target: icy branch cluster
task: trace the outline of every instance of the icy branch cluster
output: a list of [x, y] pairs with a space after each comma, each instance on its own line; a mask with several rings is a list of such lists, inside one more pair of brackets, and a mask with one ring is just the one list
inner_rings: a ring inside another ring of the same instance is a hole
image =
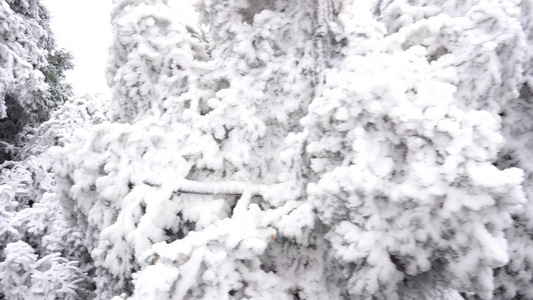
[[8, 299], [71, 299], [92, 298], [93, 282], [87, 275], [93, 268], [91, 259], [82, 242], [83, 237], [76, 227], [71, 226], [65, 221], [64, 210], [55, 194], [56, 183], [52, 169], [52, 162], [46, 151], [52, 146], [69, 144], [73, 129], [100, 123], [105, 119], [101, 102], [94, 98], [89, 99], [79, 98], [67, 103], [52, 115], [51, 119], [36, 129], [27, 128], [24, 133], [28, 141], [19, 152], [19, 160], [5, 162], [0, 167], [0, 247], [3, 251], [0, 255], [0, 292]]
[[19, 105], [24, 106], [34, 111], [42, 109], [42, 97], [46, 91], [47, 87], [44, 81], [44, 76], [40, 69], [47, 65], [46, 56], [53, 41], [47, 23], [40, 19], [43, 7], [35, 1], [27, 0], [17, 1], [9, 0], [0, 2], [0, 19], [3, 23], [0, 27], [0, 36], [3, 40], [0, 44], [0, 118], [5, 118], [7, 114], [5, 100], [7, 96], [15, 98]]
[[[308, 115], [302, 120], [311, 167], [319, 176], [319, 181], [309, 184], [307, 190], [309, 199], [316, 207], [320, 220], [330, 227], [326, 237], [333, 249], [334, 256], [341, 264], [354, 263], [345, 273], [351, 295], [369, 294], [389, 299], [404, 282], [435, 272], [442, 276], [439, 283], [460, 290], [474, 291], [483, 297], [491, 296], [493, 287], [492, 269], [503, 265], [509, 261], [504, 230], [511, 225], [510, 207], [525, 203], [522, 187], [523, 171], [515, 168], [500, 170], [493, 164], [504, 141], [500, 131], [500, 116], [487, 110], [475, 110], [484, 104], [476, 100], [477, 86], [485, 96], [492, 91], [491, 105], [500, 105], [496, 101], [512, 100], [518, 93], [515, 81], [506, 86], [492, 83], [491, 69], [515, 62], [507, 56], [499, 58], [496, 53], [480, 53], [480, 57], [492, 57], [492, 66], [457, 66], [457, 60], [463, 60], [465, 46], [456, 42], [471, 34], [463, 28], [479, 28], [473, 19], [452, 22], [449, 16], [438, 15], [402, 28], [397, 32], [375, 39], [351, 42], [347, 36], [346, 57], [326, 72], [323, 92], [310, 103]], [[440, 37], [448, 44], [441, 46], [430, 39], [437, 34], [430, 30], [449, 32], [451, 37]], [[502, 44], [521, 39], [522, 31], [509, 36]], [[378, 37], [383, 30], [379, 24], [375, 24], [375, 32], [368, 35]], [[447, 53], [435, 58], [439, 47], [446, 47]], [[360, 53], [367, 44], [372, 44], [372, 52]], [[456, 74], [469, 74], [469, 84]], [[476, 18], [488, 19], [477, 10]], [[474, 48], [468, 55], [481, 52]], [[516, 65], [520, 66], [521, 60], [518, 56]], [[494, 38], [495, 48], [499, 41]]]
[[7, 299], [19, 300], [28, 299], [57, 299], [59, 298], [69, 300], [84, 298], [89, 296], [80, 291], [79, 285], [82, 285], [89, 281], [86, 275], [80, 272], [76, 262], [68, 261], [58, 253], [54, 253], [38, 259], [32, 247], [23, 241], [20, 241], [8, 244], [4, 250], [6, 257], [4, 261], [0, 263], [0, 273], [2, 277], [0, 284], [4, 292]]

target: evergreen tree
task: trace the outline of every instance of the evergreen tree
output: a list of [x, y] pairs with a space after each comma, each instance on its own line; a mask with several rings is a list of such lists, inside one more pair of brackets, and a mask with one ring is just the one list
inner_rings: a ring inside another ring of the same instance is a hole
[[0, 29], [0, 163], [16, 157], [18, 147], [24, 142], [24, 135], [20, 133], [26, 125], [36, 126], [47, 119], [52, 108], [65, 101], [71, 94], [71, 87], [65, 83], [63, 71], [72, 68], [71, 57], [69, 53], [63, 50], [56, 50], [54, 38], [49, 27], [49, 13], [38, 0], [7, 0], [0, 3], [0, 19], [2, 23]]
[[[65, 144], [52, 150], [59, 200], [70, 223], [95, 263], [96, 299], [287, 299], [461, 299], [522, 298], [533, 299], [528, 283], [531, 278], [530, 260], [530, 193], [529, 142], [529, 105], [531, 77], [531, 1], [483, 0], [479, 1], [239, 0], [196, 0], [191, 8], [188, 2], [115, 0], [112, 21], [115, 35], [108, 68], [108, 82], [113, 89], [109, 121], [81, 127]], [[9, 206], [10, 190], [6, 188], [4, 205]]]
[[47, 299], [51, 300], [60, 299], [85, 299], [89, 295], [84, 288], [84, 284], [89, 281], [86, 275], [80, 272], [77, 267], [75, 262], [69, 262], [57, 253], [38, 259], [32, 247], [24, 242], [19, 241], [7, 245], [4, 250], [6, 257], [4, 261], [0, 263], [0, 274], [2, 279], [0, 282], [1, 289], [5, 292], [4, 296], [8, 299], [18, 300], [35, 299]]
[[[68, 228], [54, 195], [55, 183], [51, 169], [51, 162], [46, 153], [49, 147], [57, 144], [59, 137], [52, 129], [54, 122], [44, 125], [38, 129], [40, 124], [48, 119], [52, 111], [69, 98], [71, 94], [69, 85], [65, 83], [64, 71], [72, 67], [70, 54], [64, 50], [57, 50], [49, 26], [49, 12], [37, 0], [8, 0], [0, 2], [0, 222], [1, 229], [0, 246], [0, 298], [15, 299], [53, 299], [57, 298], [72, 299], [90, 291], [83, 284], [91, 282], [85, 274], [86, 268], [78, 269], [75, 260], [83, 256], [83, 248], [76, 245], [76, 231]], [[72, 128], [61, 128], [60, 131], [67, 132]]]
[[[7, 161], [1, 165], [0, 174], [0, 246], [0, 270], [0, 299], [3, 295], [9, 299], [88, 299], [93, 298], [94, 283], [89, 276], [94, 272], [94, 264], [82, 240], [83, 236], [79, 230], [67, 223], [64, 211], [55, 193], [56, 187], [51, 160], [47, 153], [51, 146], [68, 144], [75, 129], [94, 125], [108, 119], [104, 114], [103, 99], [95, 97], [84, 97], [70, 100], [52, 114], [50, 119], [37, 128], [26, 128], [24, 133], [28, 141], [19, 151], [20, 161]], [[17, 260], [19, 256], [24, 257], [29, 252], [36, 269], [21, 268], [9, 259]], [[30, 278], [28, 282], [19, 278]]]

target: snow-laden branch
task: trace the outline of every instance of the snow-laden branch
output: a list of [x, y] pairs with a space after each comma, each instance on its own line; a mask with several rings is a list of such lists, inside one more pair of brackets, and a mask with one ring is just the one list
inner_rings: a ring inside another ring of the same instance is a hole
[[253, 196], [261, 196], [264, 194], [268, 187], [264, 185], [259, 184], [255, 184], [237, 181], [215, 182], [201, 182], [182, 179], [180, 182], [177, 192], [182, 193], [198, 194], [207, 195], [241, 195], [246, 192]]

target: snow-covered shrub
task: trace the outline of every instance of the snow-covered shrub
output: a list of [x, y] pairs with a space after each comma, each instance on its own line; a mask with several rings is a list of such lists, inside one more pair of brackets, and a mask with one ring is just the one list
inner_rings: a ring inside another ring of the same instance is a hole
[[[481, 108], [487, 110], [501, 120], [501, 133], [506, 141], [495, 162], [498, 168], [518, 167], [524, 170], [525, 174], [523, 184], [528, 200], [526, 205], [513, 210], [513, 224], [506, 231], [505, 237], [508, 244], [509, 263], [495, 271], [495, 297], [505, 299], [518, 298], [533, 299], [533, 291], [531, 287], [533, 257], [529, 254], [533, 246], [530, 233], [531, 227], [531, 200], [533, 196], [531, 189], [531, 141], [530, 132], [533, 128], [531, 121], [531, 80], [533, 29], [531, 25], [533, 6], [531, 1], [447, 1], [434, 6], [428, 1], [409, 1], [412, 5], [407, 5], [402, 1], [381, 1], [382, 18], [388, 26], [395, 26], [399, 29], [399, 24], [412, 24], [414, 20], [423, 16], [443, 20], [438, 34], [432, 34], [433, 39], [426, 34], [420, 34], [420, 25], [414, 36], [425, 43], [431, 51], [430, 57], [437, 58], [436, 62], [450, 56], [461, 64], [456, 63], [458, 89], [454, 95], [470, 108]], [[427, 33], [434, 32], [437, 27], [430, 28], [429, 18], [425, 23]], [[446, 15], [453, 16], [446, 21]], [[416, 26], [404, 26], [409, 29]]]
[[9, 299], [27, 299], [29, 295], [31, 287], [31, 275], [33, 271], [37, 256], [31, 246], [21, 241], [7, 244], [3, 251], [5, 257], [4, 261], [0, 263], [1, 285], [1, 292]]
[[116, 0], [112, 16], [115, 37], [108, 69], [108, 81], [113, 90], [109, 121], [82, 128], [52, 151], [61, 204], [72, 227], [83, 234], [83, 242], [95, 264], [96, 298], [171, 299], [411, 299], [460, 298], [459, 294], [481, 298], [527, 296], [529, 291], [517, 292], [528, 281], [529, 256], [515, 250], [527, 245], [529, 213], [518, 213], [527, 206], [523, 182], [532, 175], [525, 154], [529, 127], [528, 112], [517, 113], [529, 103], [527, 86], [531, 64], [526, 1], [371, 1], [197, 0], [192, 3], [198, 14], [185, 2]]
[[[192, 9], [182, 5], [178, 7], [182, 12], [161, 1], [138, 3], [134, 1], [117, 1], [113, 15], [116, 38], [111, 54], [108, 79], [113, 88], [112, 120], [126, 123], [104, 123], [79, 132], [71, 144], [55, 150], [56, 172], [62, 193], [62, 204], [70, 214], [69, 219], [86, 234], [85, 242], [97, 266], [98, 294], [102, 299], [121, 292], [132, 293], [132, 271], [141, 270], [141, 254], [156, 242], [179, 240], [192, 231], [200, 231], [229, 216], [238, 196], [218, 195], [199, 196], [182, 193], [189, 187], [189, 181], [211, 183], [239, 180], [275, 183], [280, 164], [275, 158], [283, 146], [286, 130], [296, 129], [306, 103], [313, 92], [312, 45], [305, 37], [311, 36], [312, 24], [298, 2], [254, 18], [256, 25], [246, 24], [232, 18], [213, 20], [213, 27], [232, 21], [240, 46], [223, 37], [224, 31], [212, 31], [206, 37], [194, 17]], [[307, 28], [305, 36], [289, 27], [292, 20], [289, 16], [301, 19]], [[273, 74], [265, 73], [261, 82], [256, 79], [267, 63], [279, 66]], [[210, 39], [224, 41], [217, 45], [207, 46], [205, 41]], [[276, 30], [283, 39], [276, 39], [269, 30]], [[220, 15], [234, 11], [234, 6], [228, 6]], [[249, 96], [250, 85], [260, 92]], [[236, 53], [235, 58], [228, 59], [223, 53]], [[212, 11], [218, 10], [218, 4], [209, 4]], [[270, 240], [269, 234], [260, 237], [264, 240]]]
[[181, 120], [184, 108], [198, 109], [199, 101], [207, 101], [198, 77], [211, 66], [206, 62], [208, 58], [202, 32], [195, 20], [196, 13], [187, 5], [181, 5], [179, 10], [170, 10], [165, 1], [139, 1], [123, 0], [115, 2], [112, 14], [114, 29], [114, 42], [111, 48], [107, 75], [108, 83], [113, 89], [113, 97], [111, 101], [111, 111], [113, 119], [122, 122], [133, 122], [146, 116], [161, 117], [165, 115]]
[[38, 97], [46, 91], [43, 74], [38, 69], [45, 66], [47, 52], [53, 43], [53, 38], [47, 23], [48, 13], [38, 1], [1, 1], [0, 12], [4, 24], [0, 30], [0, 34], [3, 38], [0, 44], [1, 53], [0, 64], [2, 66], [0, 86], [0, 117], [5, 118], [7, 114], [6, 96], [11, 97], [21, 106], [26, 106], [29, 112], [42, 110], [43, 100]]
[[0, 263], [0, 289], [7, 299], [19, 300], [34, 299], [79, 299], [91, 296], [87, 291], [91, 281], [86, 275], [80, 272], [75, 262], [69, 262], [58, 253], [48, 255], [39, 259], [31, 246], [22, 241], [18, 241], [7, 245], [4, 250], [5, 260]]
[[68, 52], [55, 49], [54, 37], [49, 27], [50, 16], [47, 10], [39, 1], [31, 0], [9, 0], [0, 2], [0, 19], [3, 23], [0, 27], [0, 163], [14, 159], [18, 147], [23, 145], [24, 134], [20, 132], [27, 126], [35, 126], [48, 119], [51, 111], [70, 96], [71, 88], [65, 81], [64, 71], [72, 67], [71, 58]]
[[[83, 274], [92, 271], [93, 267], [91, 258], [82, 242], [82, 236], [78, 229], [69, 225], [64, 217], [63, 210], [55, 193], [56, 186], [54, 175], [51, 168], [52, 162], [46, 151], [52, 146], [68, 143], [74, 129], [99, 123], [106, 119], [104, 112], [105, 101], [98, 97], [81, 97], [68, 102], [52, 115], [51, 119], [37, 128], [27, 127], [24, 132], [27, 138], [17, 154], [17, 161], [10, 161], [3, 163], [0, 173], [0, 227], [2, 231], [0, 236], [0, 248], [6, 248], [9, 243], [22, 242], [29, 245], [43, 263], [47, 260], [53, 261], [51, 271], [43, 270], [34, 276], [47, 276], [45, 288], [54, 290], [62, 288], [58, 284], [63, 281], [62, 285], [77, 285], [76, 289], [52, 294], [62, 299], [68, 294], [76, 295], [89, 294], [93, 288], [90, 284], [90, 279]], [[6, 297], [12, 293], [7, 283], [4, 289]], [[70, 272], [63, 275], [53, 270], [58, 268]], [[83, 282], [73, 282], [81, 275], [85, 276]], [[28, 289], [33, 286], [42, 281], [28, 282]], [[0, 253], [0, 262], [4, 257], [4, 253]], [[79, 267], [76, 265], [75, 261], [80, 261]], [[23, 277], [30, 275], [18, 274]], [[7, 263], [6, 268], [12, 268]]]
[[511, 223], [509, 207], [525, 202], [521, 186], [523, 172], [517, 168], [500, 171], [492, 164], [503, 141], [497, 120], [486, 111], [464, 110], [454, 105], [454, 86], [431, 77], [424, 52], [417, 47], [399, 55], [379, 54], [364, 56], [349, 56], [341, 71], [333, 71], [327, 74], [322, 97], [318, 97], [309, 105], [310, 112], [302, 122], [306, 125], [306, 150], [312, 170], [320, 176], [318, 182], [309, 184], [307, 190], [309, 199], [316, 207], [320, 220], [330, 228], [326, 236], [339, 263], [350, 266], [345, 269], [349, 294], [354, 295], [367, 294], [390, 299], [398, 298], [397, 285], [435, 271], [442, 277], [437, 283], [460, 290], [475, 291], [487, 298], [492, 294], [492, 269], [508, 262], [507, 246], [503, 232]]
[[[500, 8], [498, 1], [485, 1], [466, 7], [460, 18], [441, 13], [449, 6], [431, 6], [425, 1], [419, 6], [400, 1], [380, 6], [382, 23], [377, 23], [355, 6], [345, 6], [339, 14], [339, 38], [346, 38], [346, 45], [342, 51], [344, 58], [324, 72], [326, 80], [319, 95], [311, 103], [308, 114], [302, 121], [306, 128], [303, 134], [311, 167], [320, 177], [317, 183], [308, 184], [308, 199], [315, 205], [320, 219], [329, 229], [326, 236], [331, 245], [335, 259], [347, 266], [342, 274], [347, 280], [349, 294], [391, 299], [406, 297], [410, 289], [451, 288], [461, 291], [474, 292], [481, 298], [491, 298], [494, 287], [492, 269], [506, 264], [510, 260], [504, 230], [512, 226], [512, 207], [526, 202], [521, 185], [523, 178], [522, 171], [515, 168], [500, 170], [493, 165], [504, 142], [500, 132], [501, 108], [515, 99], [523, 80], [524, 50], [525, 42], [516, 5], [508, 3]], [[365, 39], [353, 39], [358, 30], [364, 30]]]
[[[14, 215], [18, 204], [15, 200], [15, 193], [12, 186], [3, 183], [0, 187], [0, 245], [5, 245], [11, 240], [19, 236], [17, 230], [13, 228], [12, 221]], [[2, 256], [0, 253], [0, 259]]]
[[[181, 299], [185, 298], [204, 299], [212, 299], [231, 295], [236, 298], [269, 299], [289, 299], [284, 284], [276, 274], [262, 269], [262, 263], [259, 258], [271, 241], [270, 235], [276, 233], [273, 229], [263, 225], [259, 221], [264, 220], [261, 209], [256, 205], [252, 205], [243, 214], [224, 219], [198, 232], [192, 232], [185, 238], [168, 245], [164, 243], [153, 247], [154, 255], [148, 255], [147, 260], [153, 264], [148, 266], [138, 275], [134, 299], [142, 299], [156, 297], [163, 299]], [[156, 273], [163, 276], [164, 284], [157, 283], [152, 278]]]
[[157, 121], [143, 121], [134, 125], [103, 123], [92, 128], [90, 132], [80, 132], [77, 141], [70, 144], [54, 153], [57, 162], [55, 169], [58, 183], [63, 191], [60, 200], [68, 215], [69, 221], [84, 233], [83, 241], [87, 248], [92, 251], [92, 256], [98, 268], [96, 272], [104, 274], [98, 282], [101, 289], [110, 289], [119, 293], [127, 283], [132, 271], [137, 268], [136, 256], [140, 255], [150, 244], [170, 238], [178, 232], [180, 223], [179, 208], [180, 204], [172, 188], [191, 168], [182, 157], [179, 149], [180, 134], [167, 133], [157, 126]]

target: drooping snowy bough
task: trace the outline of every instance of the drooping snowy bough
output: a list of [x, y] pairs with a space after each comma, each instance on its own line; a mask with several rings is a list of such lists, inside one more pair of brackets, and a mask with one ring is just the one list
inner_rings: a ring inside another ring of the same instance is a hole
[[111, 120], [79, 132], [69, 145], [53, 150], [62, 203], [72, 224], [86, 234], [84, 242], [96, 263], [97, 298], [162, 299], [395, 299], [455, 297], [532, 297], [524, 288], [525, 277], [513, 275], [529, 257], [512, 250], [522, 243], [528, 213], [518, 213], [528, 206], [522, 183], [532, 172], [524, 158], [529, 122], [521, 116], [528, 107], [531, 64], [529, 45], [531, 4], [527, 1], [443, 1], [239, 0], [195, 0], [192, 7], [183, 2], [116, 0], [112, 16], [115, 36], [108, 71], [108, 82], [113, 88]]

